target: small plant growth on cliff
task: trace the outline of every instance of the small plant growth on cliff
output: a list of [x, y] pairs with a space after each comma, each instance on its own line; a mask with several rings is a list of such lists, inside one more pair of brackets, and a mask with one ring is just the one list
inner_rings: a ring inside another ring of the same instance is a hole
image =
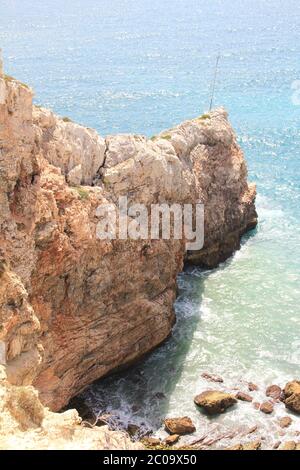
[[154, 141], [160, 139], [171, 140], [171, 135], [169, 134], [165, 134], [163, 135], [155, 135], [150, 138], [150, 140]]
[[212, 117], [208, 114], [204, 114], [197, 119], [202, 120], [212, 119], [210, 118]]
[[73, 122], [70, 118], [65, 116], [66, 117], [64, 117], [61, 119], [65, 122]]
[[160, 138], [168, 140], [171, 140], [171, 135], [167, 134], [160, 136]]
[[17, 80], [13, 77], [9, 75], [4, 74], [4, 80], [7, 82], [14, 82], [18, 83], [23, 86], [27, 88], [28, 89], [29, 89], [28, 85], [18, 80]]
[[79, 195], [80, 199], [84, 200], [89, 199], [89, 192], [82, 187], [80, 186], [73, 186], [73, 188], [77, 193]]

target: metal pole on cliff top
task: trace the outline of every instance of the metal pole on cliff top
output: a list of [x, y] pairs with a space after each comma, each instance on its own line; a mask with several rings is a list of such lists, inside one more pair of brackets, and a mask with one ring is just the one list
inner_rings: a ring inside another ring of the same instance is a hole
[[213, 110], [212, 109], [214, 96], [215, 92], [217, 76], [219, 62], [221, 57], [220, 54], [218, 54], [216, 62], [216, 64], [214, 76], [212, 89], [212, 93], [211, 98], [209, 111]]

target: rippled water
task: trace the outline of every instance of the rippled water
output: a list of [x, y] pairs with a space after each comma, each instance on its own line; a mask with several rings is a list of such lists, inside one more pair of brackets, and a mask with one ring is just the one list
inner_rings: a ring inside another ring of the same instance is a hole
[[[36, 91], [36, 101], [89, 126], [96, 127], [101, 134], [121, 132], [140, 132], [150, 136], [162, 129], [205, 111], [209, 102], [211, 81], [216, 55], [221, 54], [215, 104], [227, 106], [248, 161], [249, 178], [259, 186], [257, 205], [260, 222], [257, 230], [245, 239], [241, 251], [217, 270], [210, 272], [191, 269], [179, 276], [180, 295], [176, 303], [177, 323], [170, 339], [142, 363], [125, 373], [93, 385], [84, 397], [97, 409], [115, 410], [120, 419], [159, 429], [163, 416], [188, 414], [195, 420], [200, 433], [217, 422], [221, 427], [239, 423], [251, 425], [259, 421], [267, 434], [278, 434], [274, 417], [264, 417], [250, 405], [242, 404], [216, 420], [210, 420], [194, 408], [192, 397], [208, 385], [200, 377], [203, 371], [218, 373], [225, 379], [224, 387], [243, 389], [245, 380], [255, 381], [262, 389], [272, 382], [283, 384], [288, 380], [300, 376], [300, 286], [300, 207], [299, 142], [300, 107], [293, 105], [291, 84], [300, 77], [299, 1], [217, 0], [208, 1], [194, 0], [116, 0], [112, 1], [72, 0], [58, 1], [2, 0], [0, 6], [0, 44], [3, 48], [7, 72], [32, 85]], [[278, 414], [283, 416], [285, 408], [278, 406]], [[256, 399], [261, 400], [264, 393], [258, 392]], [[295, 418], [292, 430], [299, 425]]]

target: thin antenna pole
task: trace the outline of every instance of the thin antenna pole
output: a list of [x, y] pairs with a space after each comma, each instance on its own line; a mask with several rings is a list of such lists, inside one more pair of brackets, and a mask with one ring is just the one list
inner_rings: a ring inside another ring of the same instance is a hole
[[216, 81], [217, 77], [218, 67], [220, 59], [220, 54], [218, 54], [216, 62], [216, 64], [214, 76], [213, 82], [212, 93], [211, 98], [209, 111], [213, 110], [212, 109], [214, 97], [216, 85]]

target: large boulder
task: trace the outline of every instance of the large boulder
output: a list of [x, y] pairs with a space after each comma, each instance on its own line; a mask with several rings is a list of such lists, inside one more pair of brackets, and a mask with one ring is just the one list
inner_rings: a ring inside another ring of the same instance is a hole
[[228, 408], [232, 406], [237, 403], [237, 399], [233, 395], [226, 393], [218, 391], [214, 391], [210, 390], [211, 391], [206, 391], [195, 397], [194, 401], [196, 405], [204, 409], [207, 413], [212, 414], [217, 414], [222, 413]]
[[170, 434], [181, 435], [191, 434], [196, 431], [195, 425], [193, 424], [192, 420], [188, 417], [183, 417], [181, 418], [173, 418], [165, 419], [164, 423], [166, 429]]
[[300, 414], [300, 381], [294, 381], [290, 382], [285, 386], [284, 393], [284, 402], [287, 408], [288, 408], [295, 412]]

